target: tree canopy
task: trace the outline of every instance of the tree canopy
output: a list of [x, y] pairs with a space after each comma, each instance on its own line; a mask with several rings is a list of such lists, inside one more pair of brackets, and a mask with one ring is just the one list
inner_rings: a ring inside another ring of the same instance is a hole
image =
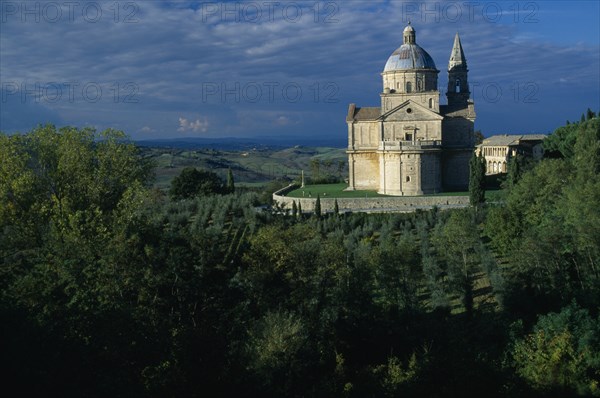
[[[379, 397], [420, 396], [568, 397], [600, 395], [600, 271], [600, 119], [594, 117], [574, 125], [572, 149], [520, 170], [520, 177], [507, 184], [505, 200], [472, 208], [394, 214], [332, 213], [308, 218], [284, 211], [256, 211], [261, 195], [253, 192], [212, 195], [224, 186], [212, 176], [212, 189], [186, 197], [150, 189], [151, 166], [121, 132], [44, 126], [22, 135], [0, 135], [0, 324], [2, 329], [4, 390], [9, 393], [18, 388], [22, 395], [158, 397], [170, 396], [271, 397]], [[560, 140], [571, 140], [557, 129], [556, 148], [569, 147]]]
[[224, 194], [228, 189], [233, 189], [233, 177], [231, 177], [231, 187], [224, 187], [221, 179], [216, 173], [206, 170], [199, 170], [193, 167], [187, 167], [182, 170], [180, 174], [172, 180], [169, 193], [173, 199], [180, 199], [191, 198], [199, 195]]

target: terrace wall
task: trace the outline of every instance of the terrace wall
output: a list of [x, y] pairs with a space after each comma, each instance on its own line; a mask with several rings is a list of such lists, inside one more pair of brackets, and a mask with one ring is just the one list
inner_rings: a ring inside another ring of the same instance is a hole
[[[405, 196], [403, 197], [385, 197], [363, 198], [337, 198], [338, 205], [340, 212], [410, 212], [420, 209], [425, 210], [433, 208], [435, 206], [441, 208], [460, 208], [469, 206], [469, 196]], [[289, 192], [297, 188], [297, 186], [292, 185], [278, 191], [273, 194], [273, 201], [286, 209], [291, 209], [294, 201], [302, 207], [303, 212], [312, 212], [314, 209], [316, 198], [296, 198], [284, 196]], [[332, 212], [334, 208], [335, 198], [320, 197], [322, 212]]]

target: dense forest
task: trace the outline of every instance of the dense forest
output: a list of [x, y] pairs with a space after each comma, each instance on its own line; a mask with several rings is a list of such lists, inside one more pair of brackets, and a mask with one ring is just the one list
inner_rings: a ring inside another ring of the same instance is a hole
[[502, 202], [477, 205], [469, 209], [392, 214], [289, 214], [259, 210], [259, 194], [235, 190], [232, 183], [219, 193], [202, 192], [197, 195], [173, 195], [151, 188], [153, 166], [121, 132], [44, 126], [22, 135], [0, 135], [0, 311], [3, 395], [16, 390], [22, 396], [101, 397], [537, 397], [600, 396], [600, 117], [592, 117], [557, 129], [544, 143], [547, 157], [535, 164], [515, 158], [505, 182]]

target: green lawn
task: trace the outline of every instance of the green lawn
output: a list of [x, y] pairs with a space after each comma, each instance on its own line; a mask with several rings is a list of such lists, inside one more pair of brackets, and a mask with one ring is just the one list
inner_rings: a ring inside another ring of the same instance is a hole
[[318, 195], [323, 198], [331, 197], [336, 198], [348, 198], [371, 197], [384, 197], [387, 195], [381, 195], [374, 191], [343, 191], [349, 186], [344, 183], [338, 183], [336, 184], [330, 184], [308, 185], [303, 188], [299, 188], [286, 194], [289, 197], [306, 198], [311, 197], [316, 198]]
[[[311, 197], [316, 198], [317, 194], [323, 198], [331, 197], [334, 198], [349, 198], [372, 197], [390, 197], [390, 195], [383, 195], [379, 194], [375, 191], [344, 191], [348, 185], [344, 183], [339, 183], [335, 184], [330, 184], [308, 185], [303, 188], [299, 188], [288, 193], [286, 196], [300, 198], [304, 197], [306, 198]], [[491, 201], [501, 200], [502, 190], [488, 190], [486, 193], [486, 200]], [[426, 195], [424, 196], [469, 196], [468, 190], [463, 192], [445, 192], [436, 194]]]

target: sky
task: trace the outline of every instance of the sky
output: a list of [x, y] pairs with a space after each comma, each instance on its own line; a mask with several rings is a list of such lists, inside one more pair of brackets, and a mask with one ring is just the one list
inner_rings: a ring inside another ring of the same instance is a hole
[[600, 112], [600, 1], [582, 1], [279, 1], [207, 2], [185, 1], [85, 1], [81, 0], [27, 1], [0, 0], [0, 132], [27, 132], [40, 123], [123, 130], [134, 139], [168, 139], [186, 137], [293, 137], [338, 139], [343, 146], [347, 133], [345, 118], [350, 102], [362, 106], [380, 106], [381, 73], [390, 54], [402, 44], [402, 32], [409, 20], [416, 31], [416, 42], [432, 56], [438, 69], [441, 104], [445, 103], [448, 63], [455, 33], [459, 32], [469, 69], [469, 81], [477, 115], [474, 127], [485, 135], [503, 134], [549, 133], [569, 120], [576, 121], [587, 108]]

